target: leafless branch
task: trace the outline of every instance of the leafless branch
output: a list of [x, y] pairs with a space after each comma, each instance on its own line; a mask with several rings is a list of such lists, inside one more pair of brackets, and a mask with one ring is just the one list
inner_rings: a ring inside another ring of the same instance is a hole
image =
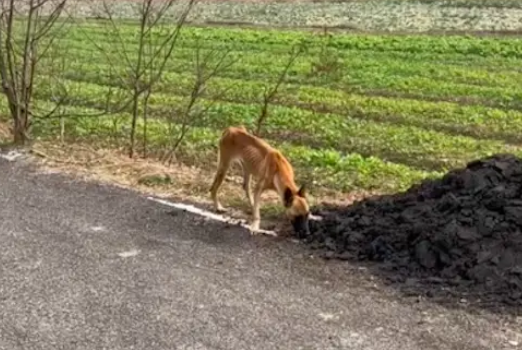
[[[152, 39], [152, 32], [159, 24], [173, 6], [176, 0], [163, 0], [162, 2], [153, 0], [142, 0], [139, 13], [138, 51], [136, 58], [133, 62], [127, 54], [126, 46], [121, 34], [120, 29], [115, 20], [106, 1], [102, 3], [109, 22], [121, 47], [120, 54], [125, 61], [129, 72], [127, 78], [123, 80], [131, 91], [130, 101], [132, 118], [131, 123], [129, 155], [132, 159], [135, 151], [136, 137], [136, 130], [138, 119], [141, 115], [144, 122], [144, 150], [146, 150], [146, 128], [149, 99], [156, 83], [162, 78], [167, 63], [173, 54], [179, 35], [189, 13], [197, 0], [189, 0], [188, 6], [183, 10], [175, 26], [168, 26], [168, 32], [159, 43], [154, 43]], [[109, 64], [113, 60], [109, 58]]]
[[280, 74], [274, 86], [270, 90], [266, 85], [263, 95], [263, 100], [260, 114], [256, 122], [256, 129], [254, 133], [255, 135], [260, 136], [261, 131], [264, 124], [268, 116], [268, 108], [270, 103], [272, 102], [276, 95], [280, 86], [285, 80], [287, 76], [288, 72], [293, 65], [297, 59], [305, 50], [305, 45], [303, 41], [292, 48], [289, 59]]
[[128, 67], [132, 67], [132, 63], [128, 56], [126, 51], [126, 47], [120, 32], [120, 28], [117, 25], [115, 20], [114, 20], [112, 12], [107, 3], [107, 2], [103, 1], [102, 3], [105, 13], [108, 17], [109, 23], [112, 27], [113, 31], [111, 33], [112, 36], [115, 36], [119, 43], [121, 47], [121, 51], [123, 58], [125, 61]]
[[[189, 14], [197, 0], [189, 0], [188, 4], [182, 13], [174, 28], [167, 37], [160, 45], [149, 61], [144, 67], [144, 70], [148, 70], [150, 66], [155, 64], [159, 58], [159, 66], [155, 69], [156, 73], [152, 77], [149, 82], [150, 85], [154, 85], [159, 80], [163, 74], [166, 64], [170, 59], [173, 53], [177, 43], [177, 40]], [[166, 2], [170, 3], [169, 8], [173, 4], [175, 0], [169, 0]], [[162, 56], [162, 51], [167, 48], [166, 54]], [[143, 0], [147, 2], [152, 0]], [[164, 14], [167, 9], [165, 9]]]
[[[200, 120], [207, 113], [210, 108], [214, 106], [215, 102], [208, 103], [206, 107], [194, 112], [197, 102], [205, 92], [207, 82], [221, 71], [230, 67], [237, 62], [238, 58], [232, 58], [228, 60], [231, 50], [219, 53], [215, 50], [210, 50], [202, 59], [199, 42], [197, 40], [195, 55], [195, 76], [189, 99], [185, 108], [181, 114], [181, 129], [162, 160], [167, 161], [170, 165], [173, 159], [174, 154], [181, 144], [190, 128]], [[208, 67], [212, 57], [219, 57], [216, 63], [210, 69]], [[221, 92], [226, 95], [227, 90]], [[208, 73], [205, 72], [208, 68]]]

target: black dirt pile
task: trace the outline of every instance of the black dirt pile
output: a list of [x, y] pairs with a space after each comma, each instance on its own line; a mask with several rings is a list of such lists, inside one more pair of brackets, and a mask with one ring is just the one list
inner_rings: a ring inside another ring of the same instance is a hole
[[365, 260], [384, 262], [384, 266], [393, 270], [398, 279], [417, 278], [448, 282], [452, 285], [473, 286], [481, 293], [498, 296], [504, 302], [518, 305], [522, 303], [522, 160], [510, 154], [500, 154], [469, 163], [464, 169], [453, 170], [440, 179], [425, 181], [400, 194], [368, 199], [347, 207], [324, 207], [316, 213], [324, 217], [322, 221], [312, 223], [310, 236], [305, 239], [317, 248], [325, 250], [330, 258]]

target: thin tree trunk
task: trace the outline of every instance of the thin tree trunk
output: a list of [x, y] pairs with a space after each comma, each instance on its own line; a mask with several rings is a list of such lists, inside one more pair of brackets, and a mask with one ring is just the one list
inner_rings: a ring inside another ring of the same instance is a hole
[[23, 145], [28, 141], [24, 120], [28, 117], [22, 117], [18, 116], [18, 117], [14, 119], [13, 135], [14, 139], [14, 143], [17, 145]]
[[136, 126], [138, 117], [139, 95], [139, 91], [137, 87], [134, 88], [133, 99], [132, 120], [131, 126], [130, 145], [129, 153], [129, 157], [132, 158], [134, 157], [135, 147], [135, 142]]
[[143, 122], [143, 155], [146, 159], [147, 156], [148, 138], [148, 132], [147, 128], [148, 124], [148, 111], [149, 101], [151, 93], [151, 89], [148, 89], [144, 97], [144, 101]]
[[145, 28], [149, 15], [150, 8], [151, 4], [151, 0], [147, 0], [144, 6], [140, 26], [140, 32], [137, 62], [136, 65], [134, 75], [134, 80], [133, 109], [132, 113], [131, 134], [131, 144], [129, 152], [129, 157], [133, 158], [135, 150], [135, 141], [136, 127], [139, 111], [138, 113], [139, 100], [143, 91], [141, 89], [142, 67], [143, 58], [144, 52], [144, 42]]

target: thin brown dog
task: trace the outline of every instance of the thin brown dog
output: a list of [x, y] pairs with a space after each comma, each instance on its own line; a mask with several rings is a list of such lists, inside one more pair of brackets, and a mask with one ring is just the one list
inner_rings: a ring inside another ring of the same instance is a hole
[[[281, 152], [273, 148], [263, 140], [247, 132], [244, 126], [225, 128], [219, 141], [218, 165], [214, 180], [210, 190], [215, 209], [218, 213], [225, 211], [217, 198], [217, 192], [223, 181], [228, 170], [233, 162], [238, 162], [243, 168], [243, 188], [252, 210], [251, 234], [255, 234], [259, 231], [260, 221], [260, 204], [261, 194], [267, 190], [273, 190], [278, 193], [286, 210], [286, 214], [293, 226], [295, 233], [300, 236], [309, 234], [309, 222], [310, 210], [306, 199], [305, 186], [298, 188], [294, 181], [294, 172], [291, 165]], [[253, 197], [250, 188], [251, 177], [258, 179], [255, 187]]]

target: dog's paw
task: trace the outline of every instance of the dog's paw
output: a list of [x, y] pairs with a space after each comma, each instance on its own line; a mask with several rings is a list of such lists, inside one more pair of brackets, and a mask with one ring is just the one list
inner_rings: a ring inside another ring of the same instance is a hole
[[258, 235], [256, 234], [260, 233], [260, 225], [259, 221], [254, 221], [250, 224], [249, 228], [251, 235]]
[[249, 229], [250, 233], [252, 236], [262, 234], [277, 237], [278, 235], [275, 231], [262, 229], [258, 227], [254, 227], [250, 226]]
[[221, 214], [226, 213], [228, 210], [225, 208], [220, 206], [220, 207], [215, 208], [215, 212]]

